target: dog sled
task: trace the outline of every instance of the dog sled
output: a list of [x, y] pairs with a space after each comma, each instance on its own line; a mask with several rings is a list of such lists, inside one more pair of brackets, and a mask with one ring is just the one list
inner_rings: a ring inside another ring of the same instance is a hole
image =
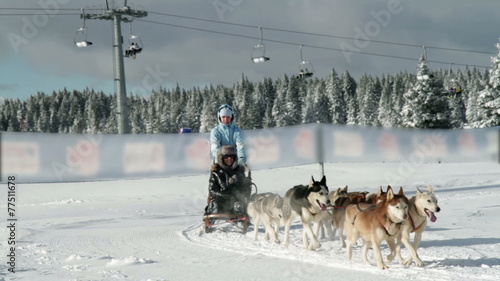
[[[228, 210], [230, 208], [226, 208], [222, 211], [208, 214], [205, 213], [202, 219], [204, 224], [204, 233], [210, 233], [222, 226], [230, 224], [241, 230], [243, 234], [245, 234], [250, 224], [250, 219], [247, 213], [247, 207], [252, 198], [257, 192], [257, 188], [256, 184], [252, 182], [251, 176], [251, 172], [249, 169], [246, 179], [249, 185], [244, 188], [246, 191], [226, 199], [230, 202], [223, 202], [233, 207]], [[210, 193], [207, 201], [210, 202], [211, 198]], [[225, 229], [230, 229], [226, 227]]]

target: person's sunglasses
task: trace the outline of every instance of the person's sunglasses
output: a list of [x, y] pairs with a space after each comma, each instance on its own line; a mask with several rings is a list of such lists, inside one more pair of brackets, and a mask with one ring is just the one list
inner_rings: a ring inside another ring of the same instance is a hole
[[226, 159], [230, 158], [235, 159], [236, 157], [236, 155], [223, 155], [223, 158]]

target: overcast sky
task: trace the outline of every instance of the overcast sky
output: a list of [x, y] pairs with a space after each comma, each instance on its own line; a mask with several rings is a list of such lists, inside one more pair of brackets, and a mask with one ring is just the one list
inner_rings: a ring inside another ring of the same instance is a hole
[[[127, 1], [131, 9], [142, 9], [150, 12], [148, 16], [132, 23], [133, 34], [140, 36], [144, 49], [135, 60], [125, 59], [127, 93], [143, 95], [159, 87], [173, 88], [177, 82], [183, 88], [222, 84], [230, 86], [239, 80], [242, 73], [253, 81], [260, 81], [265, 77], [277, 78], [298, 73], [300, 58], [300, 45], [303, 45], [303, 58], [313, 65], [316, 77], [325, 78], [333, 67], [339, 74], [347, 70], [356, 78], [365, 73], [374, 76], [397, 73], [401, 71], [415, 72], [418, 58], [423, 54], [423, 48], [415, 46], [426, 46], [428, 60], [446, 62], [442, 64], [430, 62], [429, 68], [449, 68], [451, 62], [453, 69], [464, 68], [458, 64], [491, 66], [490, 57], [499, 52], [495, 46], [500, 35], [500, 2], [492, 0], [469, 1], [463, 0], [417, 1], [377, 0], [169, 0]], [[73, 42], [76, 30], [84, 24], [73, 8], [102, 8], [105, 0], [61, 0], [19, 1], [0, 0], [0, 74], [0, 98], [25, 98], [39, 91], [50, 93], [64, 88], [81, 90], [87, 87], [113, 94], [112, 21], [87, 20], [88, 40], [94, 44], [87, 48], [77, 48]], [[266, 54], [272, 60], [254, 65], [250, 59], [253, 47], [260, 42], [258, 25], [262, 27]], [[128, 43], [129, 24], [123, 23], [124, 49]], [[487, 53], [460, 52], [436, 49], [431, 47], [479, 51]], [[410, 58], [403, 59], [355, 53], [351, 51]], [[40, 10], [12, 10], [4, 8], [35, 8]], [[122, 1], [115, 1], [118, 7], [124, 6]], [[398, 44], [380, 44], [380, 41]]]

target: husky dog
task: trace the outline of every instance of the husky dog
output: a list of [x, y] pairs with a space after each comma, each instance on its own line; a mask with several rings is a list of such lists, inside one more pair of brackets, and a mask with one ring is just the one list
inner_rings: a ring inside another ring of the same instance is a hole
[[[409, 265], [413, 262], [418, 266], [423, 266], [424, 264], [418, 256], [416, 252], [419, 246], [422, 236], [427, 224], [427, 216], [433, 223], [437, 219], [434, 212], [439, 212], [440, 208], [437, 200], [433, 192], [433, 187], [428, 184], [426, 193], [417, 188], [417, 194], [409, 199], [409, 219], [404, 224], [401, 232], [398, 238], [396, 249], [396, 253], [399, 260], [402, 264]], [[401, 247], [401, 242], [403, 242], [410, 252], [411, 256], [404, 261], [400, 253]], [[410, 244], [409, 239], [411, 232], [415, 232], [413, 244]]]
[[283, 203], [283, 199], [280, 195], [272, 193], [262, 193], [254, 195], [253, 200], [248, 204], [247, 211], [248, 215], [253, 219], [254, 229], [254, 240], [257, 240], [258, 229], [261, 221], [264, 223], [265, 229], [265, 239], [270, 241], [271, 237], [275, 243], [280, 243], [278, 236], [279, 227], [283, 219], [283, 214], [282, 209]]
[[395, 250], [395, 239], [400, 233], [404, 221], [408, 219], [408, 206], [409, 202], [404, 193], [402, 187], [397, 195], [393, 193], [392, 188], [388, 188], [386, 199], [377, 204], [369, 205], [370, 204], [349, 205], [346, 209], [346, 219], [344, 227], [346, 229], [348, 241], [347, 246], [347, 256], [350, 260], [352, 256], [352, 245], [356, 244], [357, 239], [361, 236], [364, 242], [362, 252], [363, 261], [368, 264], [367, 250], [370, 246], [374, 249], [374, 254], [377, 266], [382, 269], [388, 268], [384, 263], [382, 258], [380, 246], [383, 240], [387, 241], [392, 254]]
[[335, 192], [330, 192], [329, 197], [332, 207], [331, 207], [333, 229], [333, 237], [338, 229], [339, 234], [339, 238], [342, 246], [344, 249], [346, 247], [345, 240], [343, 233], [344, 229], [344, 225], [346, 214], [346, 209], [348, 205], [355, 204], [365, 203], [372, 204], [376, 204], [384, 200], [386, 196], [386, 192], [383, 191], [381, 186], [377, 193], [361, 192], [348, 192], [348, 185], [343, 188], [338, 188]]
[[297, 185], [287, 191], [284, 198], [283, 211], [285, 226], [285, 234], [284, 242], [285, 246], [289, 246], [289, 234], [292, 221], [297, 215], [301, 219], [303, 227], [303, 242], [306, 249], [311, 250], [315, 250], [321, 246], [316, 236], [311, 227], [313, 221], [318, 229], [320, 227], [320, 223], [324, 216], [329, 215], [326, 211], [330, 202], [328, 198], [328, 188], [326, 184], [326, 178], [324, 175], [320, 181], [315, 181], [312, 176], [309, 185]]

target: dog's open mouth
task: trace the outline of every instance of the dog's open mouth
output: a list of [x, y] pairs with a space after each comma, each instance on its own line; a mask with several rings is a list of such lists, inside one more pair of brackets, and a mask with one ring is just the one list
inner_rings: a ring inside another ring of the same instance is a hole
[[318, 200], [316, 200], [317, 203], [322, 211], [323, 211], [327, 210], [327, 205], [326, 205], [322, 203]]
[[425, 211], [427, 215], [430, 219], [431, 222], [435, 222], [437, 219], [433, 212], [426, 208]]

